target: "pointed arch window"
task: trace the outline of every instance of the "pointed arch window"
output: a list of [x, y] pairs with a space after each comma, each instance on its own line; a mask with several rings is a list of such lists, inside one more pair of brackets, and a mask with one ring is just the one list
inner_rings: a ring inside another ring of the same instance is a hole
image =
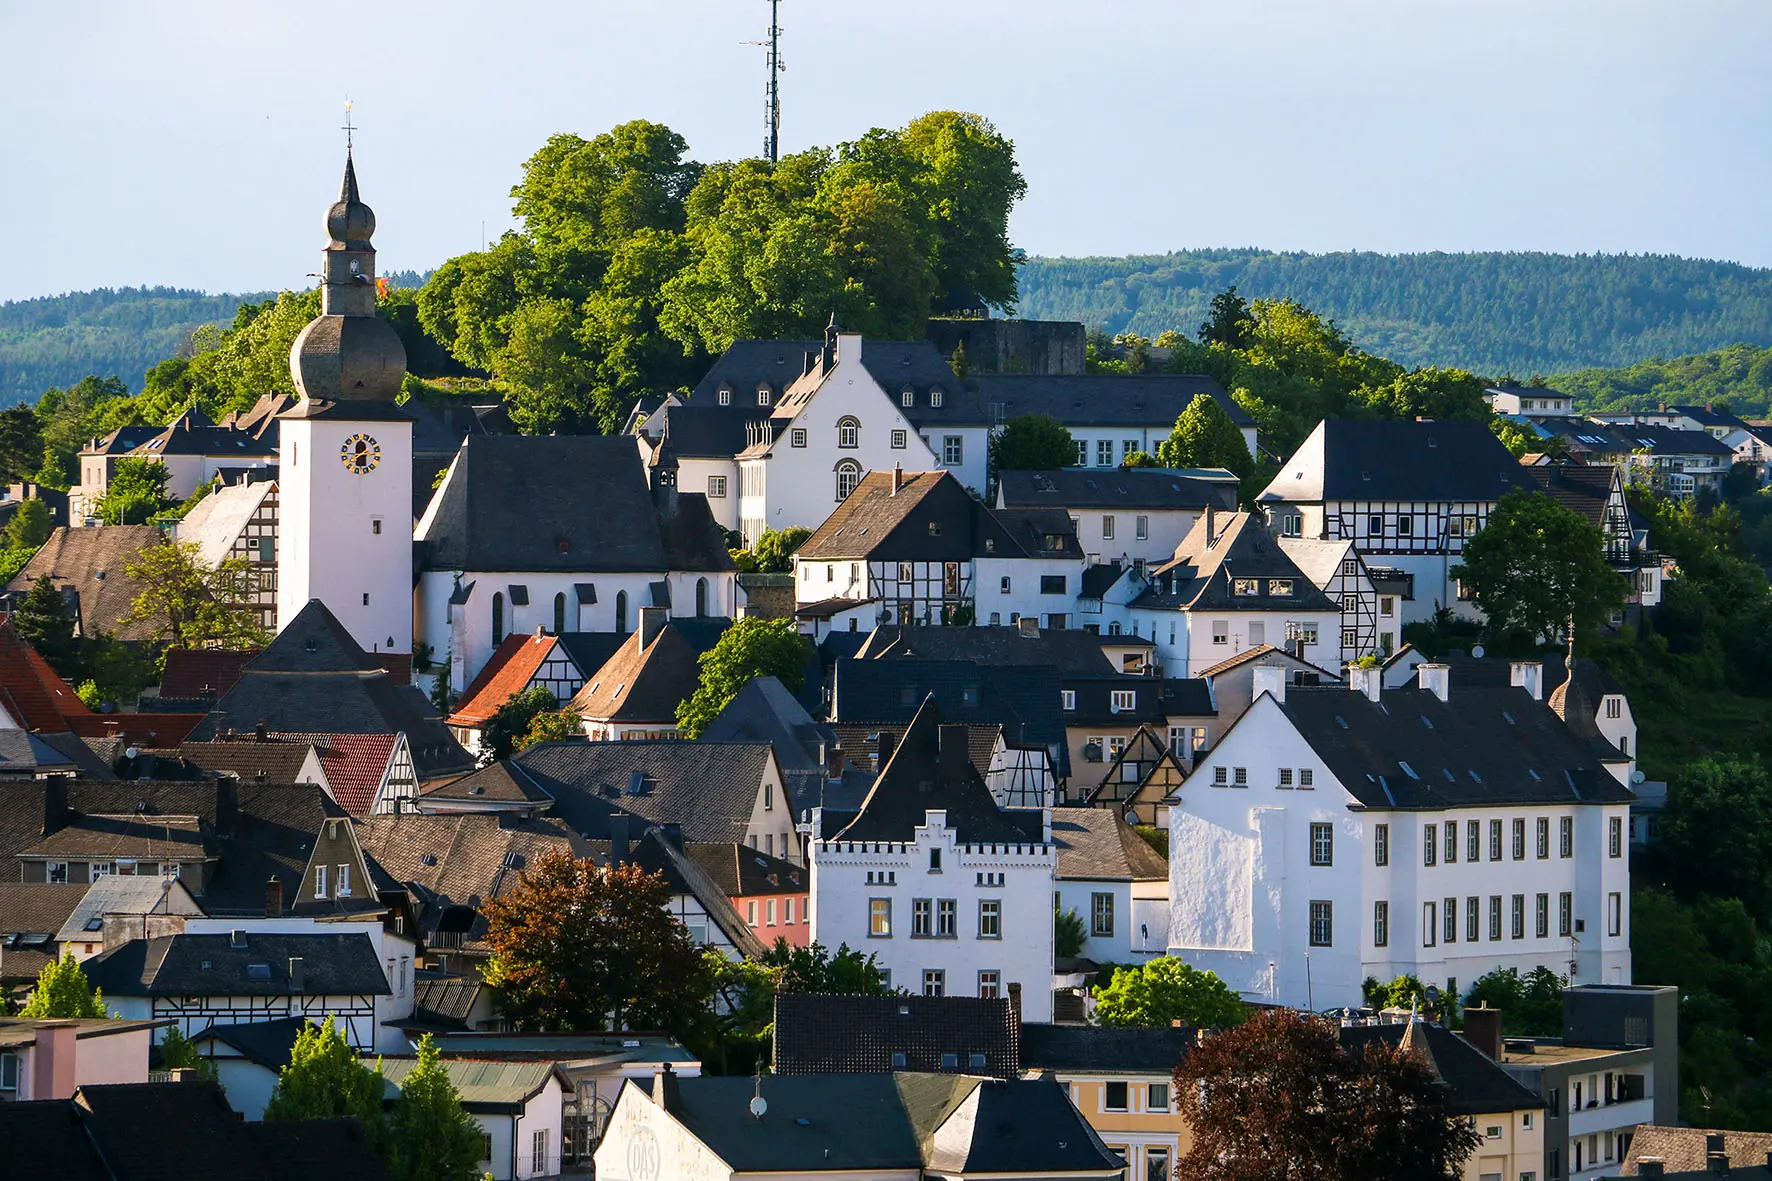
[[619, 591], [616, 597], [615, 606], [615, 633], [623, 635], [627, 634], [627, 611], [628, 597], [626, 591]]
[[846, 459], [838, 463], [835, 468], [836, 488], [836, 500], [841, 503], [853, 492], [860, 481], [862, 474], [861, 464], [853, 460]]
[[858, 420], [852, 416], [846, 416], [838, 420], [837, 426], [838, 444], [839, 448], [852, 449], [859, 447], [859, 433], [860, 425]]
[[495, 646], [501, 643], [505, 635], [505, 600], [503, 592], [495, 592], [492, 599], [492, 641]]
[[554, 596], [554, 635], [562, 635], [566, 630], [567, 615], [566, 610], [566, 597], [562, 591]]
[[708, 616], [708, 580], [703, 576], [697, 580], [695, 591], [695, 614], [698, 619]]

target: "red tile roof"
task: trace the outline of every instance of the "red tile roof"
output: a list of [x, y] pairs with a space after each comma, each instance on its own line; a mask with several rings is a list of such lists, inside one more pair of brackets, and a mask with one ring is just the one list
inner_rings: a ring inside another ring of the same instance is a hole
[[169, 750], [177, 748], [204, 718], [204, 714], [146, 713], [69, 715], [66, 719], [67, 728], [82, 738], [120, 738], [132, 745]]
[[328, 786], [336, 802], [353, 816], [367, 816], [373, 806], [376, 793], [386, 776], [398, 736], [394, 734], [306, 734], [273, 732], [270, 736], [280, 741], [304, 741], [312, 744], [319, 755]]
[[67, 732], [70, 728], [65, 719], [74, 716], [91, 716], [92, 712], [54, 671], [36, 650], [7, 622], [0, 625], [0, 703], [23, 729], [53, 733]]
[[214, 698], [226, 692], [238, 679], [242, 667], [257, 654], [257, 650], [235, 651], [211, 649], [174, 649], [166, 653], [160, 690], [163, 697], [179, 699]]
[[446, 721], [451, 726], [479, 727], [489, 721], [512, 695], [523, 690], [554, 648], [555, 637], [539, 633], [533, 635], [520, 633], [507, 636], [464, 692], [456, 709]]

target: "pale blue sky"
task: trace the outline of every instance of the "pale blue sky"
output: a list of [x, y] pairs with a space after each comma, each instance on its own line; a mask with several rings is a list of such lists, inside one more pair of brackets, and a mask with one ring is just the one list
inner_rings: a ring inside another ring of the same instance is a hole
[[[1013, 219], [1014, 240], [1033, 254], [1114, 254], [1209, 246], [1398, 251], [1488, 249], [1663, 252], [1772, 264], [1772, 5], [1762, 0], [1141, 0], [1056, 3], [1051, 0], [784, 0], [784, 148], [830, 143], [940, 107], [980, 111], [1015, 141], [1031, 191]], [[103, 285], [154, 283], [233, 291], [303, 285], [323, 241], [320, 215], [338, 187], [343, 95], [357, 101], [359, 177], [379, 219], [383, 269], [429, 267], [509, 225], [508, 191], [524, 159], [555, 130], [591, 135], [636, 116], [669, 123], [704, 161], [758, 153], [762, 126], [762, 53], [738, 43], [763, 34], [765, 0], [276, 3], [253, 0], [0, 0], [0, 227], [0, 300]]]

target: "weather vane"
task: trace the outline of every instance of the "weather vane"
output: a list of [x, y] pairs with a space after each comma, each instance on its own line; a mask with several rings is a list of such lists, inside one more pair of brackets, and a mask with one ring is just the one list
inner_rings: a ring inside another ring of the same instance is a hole
[[344, 104], [346, 121], [342, 128], [347, 132], [347, 153], [351, 151], [353, 146], [352, 141], [354, 126], [350, 115], [355, 104], [347, 97]]

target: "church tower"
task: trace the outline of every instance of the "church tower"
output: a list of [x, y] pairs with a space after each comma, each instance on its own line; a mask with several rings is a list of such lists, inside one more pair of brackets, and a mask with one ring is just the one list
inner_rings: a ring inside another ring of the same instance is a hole
[[399, 335], [376, 315], [374, 213], [361, 199], [349, 149], [340, 199], [326, 213], [327, 243], [322, 258], [322, 315], [307, 325], [292, 345], [289, 368], [301, 402], [280, 416], [278, 599], [278, 629], [285, 628], [311, 599], [320, 599], [366, 651], [412, 651], [412, 416], [396, 404], [407, 361]]

